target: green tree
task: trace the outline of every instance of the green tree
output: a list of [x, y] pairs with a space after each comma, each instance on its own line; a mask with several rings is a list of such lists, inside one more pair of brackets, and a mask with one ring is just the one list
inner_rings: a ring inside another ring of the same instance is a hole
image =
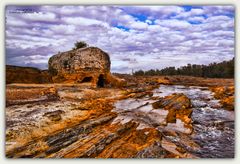
[[152, 69], [145, 71], [141, 70], [134, 72], [134, 75], [139, 76], [143, 76], [166, 75], [184, 75], [200, 77], [220, 78], [234, 78], [234, 57], [233, 59], [229, 61], [225, 61], [218, 63], [212, 63], [208, 65], [202, 65], [192, 64], [194, 65], [188, 64], [186, 65], [176, 69], [175, 67], [167, 67], [160, 70], [158, 69], [154, 70]]
[[138, 76], [142, 76], [146, 73], [142, 70], [140, 70], [135, 72], [134, 71], [133, 75]]

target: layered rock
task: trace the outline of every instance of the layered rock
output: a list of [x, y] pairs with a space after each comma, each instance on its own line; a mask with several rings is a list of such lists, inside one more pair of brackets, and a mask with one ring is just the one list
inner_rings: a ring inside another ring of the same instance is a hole
[[225, 109], [230, 110], [234, 110], [234, 86], [219, 86], [217, 87], [211, 87], [211, 89], [214, 93], [214, 96], [215, 98], [220, 100], [220, 102], [224, 108]]
[[180, 93], [181, 94], [173, 94], [169, 96], [163, 97], [165, 98], [160, 98], [160, 100], [152, 104], [152, 105], [154, 109], [162, 108], [166, 110], [168, 110], [168, 114], [166, 120], [167, 118], [167, 123], [176, 123], [177, 119], [181, 120], [182, 121], [189, 127], [191, 127], [191, 116], [192, 112], [190, 99], [186, 96], [184, 94]]
[[47, 85], [48, 84], [41, 84], [43, 85], [37, 84], [36, 84], [33, 86], [24, 84], [9, 84], [6, 88], [6, 106], [16, 105], [31, 104], [29, 103], [41, 102], [43, 103], [49, 101], [54, 101], [59, 99], [59, 97], [55, 88]]
[[[154, 96], [154, 90], [161, 82], [151, 78], [133, 78], [134, 83], [127, 85], [124, 89], [116, 88], [104, 88], [98, 89], [90, 87], [86, 88], [81, 84], [11, 84], [7, 86], [6, 127], [6, 156], [9, 158], [191, 158], [202, 157], [198, 154], [204, 140], [196, 141], [196, 131], [192, 133], [192, 123], [191, 116], [192, 112], [190, 99], [183, 94], [173, 94], [163, 97]], [[214, 127], [216, 123], [219, 129], [223, 127], [219, 125], [224, 124], [224, 130], [233, 125], [232, 122], [222, 122], [214, 121]], [[223, 89], [217, 90], [224, 95], [232, 96], [233, 88]], [[202, 123], [200, 120], [196, 125], [195, 111], [192, 119], [194, 120], [193, 127], [199, 127]], [[127, 82], [131, 81], [130, 77]]]
[[45, 83], [49, 83], [51, 82], [51, 78], [47, 71], [42, 71], [36, 68], [30, 67], [25, 67], [15, 66], [7, 65], [6, 68], [6, 82], [7, 84], [14, 83], [38, 83], [36, 84]]
[[107, 76], [110, 76], [110, 59], [108, 54], [100, 49], [95, 47], [88, 47], [86, 48], [78, 49], [65, 52], [52, 56], [49, 60], [49, 71], [52, 76], [53, 82], [57, 82], [57, 83], [61, 82], [74, 83], [91, 82], [92, 84], [96, 84], [100, 86], [103, 86], [107, 78]]
[[[81, 90], [68, 85], [60, 86], [54, 84], [54, 88], [46, 85], [45, 88], [38, 88], [39, 94], [41, 91], [43, 95], [58, 94], [60, 98], [56, 101], [49, 101], [27, 102], [27, 104], [19, 104], [16, 109], [14, 105], [7, 107], [6, 156], [9, 158], [170, 158], [187, 157], [188, 153], [182, 153], [176, 149], [182, 149], [182, 146], [177, 145], [170, 141], [165, 141], [161, 131], [155, 127], [163, 127], [153, 120], [160, 119], [155, 117], [154, 112], [150, 112], [148, 116], [143, 112], [138, 112], [137, 108], [134, 113], [139, 120], [134, 120], [123, 123], [114, 120], [121, 114], [112, 111], [114, 102], [125, 94], [121, 90], [104, 88], [92, 90], [91, 89]], [[143, 121], [148, 121], [150, 126], [142, 128], [139, 128]], [[133, 91], [137, 94], [144, 92], [144, 89], [137, 89]], [[69, 99], [68, 93], [80, 93], [77, 95], [73, 95]], [[20, 90], [28, 90], [21, 85]], [[17, 86], [7, 88], [15, 90]], [[22, 100], [23, 98], [12, 97], [13, 98]], [[30, 99], [34, 95], [28, 95]], [[94, 95], [101, 95], [99, 98]], [[110, 95], [109, 91], [113, 92]], [[27, 95], [24, 98], [25, 100]]]

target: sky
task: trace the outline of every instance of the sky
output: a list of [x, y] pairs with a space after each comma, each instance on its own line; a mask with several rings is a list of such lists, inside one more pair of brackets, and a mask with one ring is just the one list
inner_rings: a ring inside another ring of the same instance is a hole
[[110, 55], [111, 63], [111, 72], [128, 73], [138, 70], [160, 69], [171, 66], [178, 67], [189, 64], [208, 64], [214, 62], [219, 62], [232, 59], [234, 56], [234, 24], [235, 10], [233, 6], [7, 6], [5, 10], [6, 22], [5, 26], [6, 64], [21, 66], [29, 66], [44, 69], [48, 69], [48, 59], [59, 52], [67, 51], [73, 49], [75, 41], [85, 41], [91, 46], [99, 47]]

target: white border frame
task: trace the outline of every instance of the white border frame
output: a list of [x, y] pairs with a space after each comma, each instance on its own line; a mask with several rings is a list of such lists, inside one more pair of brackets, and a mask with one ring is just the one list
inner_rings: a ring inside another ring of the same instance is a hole
[[[1, 128], [0, 147], [0, 163], [19, 163], [17, 164], [49, 162], [47, 163], [57, 162], [64, 163], [69, 161], [73, 162], [102, 163], [117, 163], [128, 162], [126, 163], [136, 162], [143, 163], [148, 162], [159, 163], [166, 162], [171, 164], [175, 162], [186, 163], [218, 162], [219, 164], [228, 162], [235, 163], [240, 163], [240, 146], [239, 139], [240, 133], [239, 129], [240, 125], [239, 119], [240, 110], [239, 106], [240, 102], [240, 94], [239, 89], [240, 75], [238, 72], [240, 68], [239, 62], [240, 62], [239, 56], [240, 50], [237, 45], [240, 45], [239, 41], [240, 37], [239, 17], [240, 7], [240, 0], [146, 0], [93, 0], [0, 0], [0, 16], [1, 20], [0, 27], [1, 32], [0, 39], [0, 67], [1, 65], [0, 73], [0, 77], [2, 77], [0, 83], [0, 97], [1, 111], [0, 118], [1, 122], [0, 124]], [[190, 159], [192, 160], [186, 159], [110, 159], [106, 160], [100, 159], [97, 160], [93, 159], [32, 159], [7, 159], [5, 156], [5, 116], [5, 6], [8, 5], [48, 5], [81, 5], [85, 4], [92, 5], [153, 5], [235, 5], [235, 138], [235, 159]]]

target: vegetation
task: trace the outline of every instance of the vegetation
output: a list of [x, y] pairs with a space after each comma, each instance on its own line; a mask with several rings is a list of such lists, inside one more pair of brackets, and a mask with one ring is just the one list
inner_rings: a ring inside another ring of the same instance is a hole
[[74, 50], [86, 47], [88, 47], [88, 44], [86, 42], [82, 41], [75, 41], [77, 42], [73, 45], [76, 46], [72, 49]]
[[164, 75], [186, 75], [198, 77], [202, 77], [219, 78], [233, 78], [234, 76], [234, 57], [232, 60], [228, 61], [224, 61], [220, 63], [212, 63], [208, 65], [200, 65], [192, 64], [194, 65], [188, 64], [187, 66], [183, 66], [179, 68], [176, 69], [175, 67], [167, 67], [161, 70], [157, 69], [156, 70], [152, 69], [147, 71], [139, 70], [133, 73], [136, 76], [140, 76], [147, 75], [145, 76]]

